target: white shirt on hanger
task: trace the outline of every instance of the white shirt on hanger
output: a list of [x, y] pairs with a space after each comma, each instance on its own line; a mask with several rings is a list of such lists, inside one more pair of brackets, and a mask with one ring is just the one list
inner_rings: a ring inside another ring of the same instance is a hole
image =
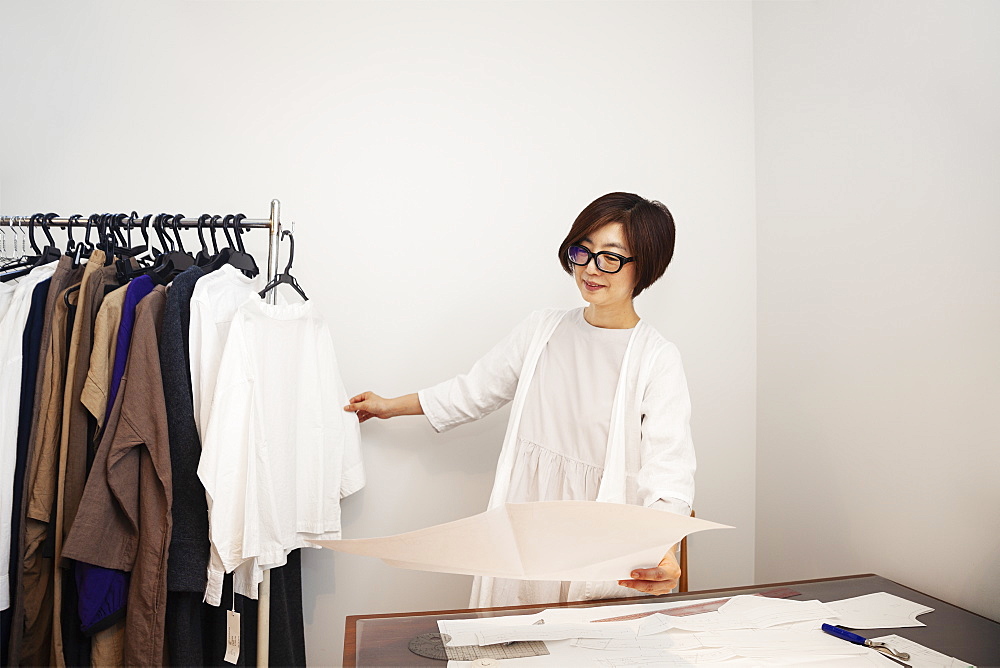
[[354, 415], [338, 409], [348, 403], [327, 324], [311, 302], [272, 306], [255, 297], [241, 305], [232, 321], [218, 373], [198, 473], [208, 493], [214, 577], [251, 562], [257, 582], [265, 569], [283, 565], [290, 550], [312, 546], [307, 540], [340, 538], [340, 499], [365, 485], [358, 423]]
[[[194, 418], [202, 443], [211, 411], [218, 371], [231, 323], [239, 306], [257, 294], [265, 285], [264, 277], [249, 278], [233, 265], [226, 264], [196, 281], [190, 304], [189, 348]], [[221, 604], [224, 571], [220, 568], [221, 561], [212, 546], [204, 602], [217, 606]], [[233, 585], [236, 593], [254, 599], [258, 597], [259, 574], [251, 562], [234, 572]], [[208, 498], [209, 510], [213, 499]]]
[[[31, 269], [11, 290], [4, 289], [1, 294], [8, 295], [0, 304], [5, 305], [4, 312], [0, 316], [0, 610], [6, 610], [10, 605], [9, 576], [11, 532], [12, 528], [14, 471], [16, 463], [17, 435], [18, 428], [23, 357], [22, 352], [24, 331], [29, 314], [34, 289], [39, 283], [53, 276], [57, 261]], [[3, 284], [3, 288], [10, 288], [9, 284]]]
[[218, 370], [231, 322], [239, 306], [263, 289], [266, 280], [260, 275], [251, 279], [234, 266], [227, 264], [198, 280], [193, 291], [190, 306], [189, 342], [191, 378], [195, 420], [200, 436], [203, 440], [211, 409]]

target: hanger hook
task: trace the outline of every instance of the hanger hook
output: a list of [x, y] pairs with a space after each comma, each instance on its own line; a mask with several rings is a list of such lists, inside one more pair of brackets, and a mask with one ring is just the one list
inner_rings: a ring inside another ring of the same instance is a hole
[[241, 236], [242, 232], [241, 221], [247, 218], [247, 216], [241, 213], [237, 213], [234, 218], [233, 225], [238, 248], [239, 252], [246, 252]]
[[207, 254], [207, 246], [204, 235], [204, 226], [211, 217], [211, 214], [206, 213], [198, 217], [197, 230], [200, 243], [202, 247], [202, 251]]
[[82, 214], [74, 214], [68, 217], [67, 231], [68, 241], [67, 252], [72, 252], [76, 245], [72, 230], [82, 216]]
[[289, 230], [282, 230], [282, 239], [287, 237], [290, 245], [288, 259], [283, 273], [289, 274], [294, 258], [295, 247], [294, 234]]
[[228, 214], [223, 217], [222, 224], [222, 229], [226, 237], [228, 244], [230, 248], [234, 248], [233, 241], [231, 236], [229, 232], [229, 226], [234, 217], [234, 214]]
[[90, 241], [90, 236], [93, 224], [98, 220], [98, 214], [93, 214], [88, 217], [88, 219], [85, 231], [85, 237], [83, 242], [89, 250], [93, 250], [96, 246]]
[[186, 253], [186, 251], [181, 240], [179, 233], [179, 225], [180, 221], [184, 218], [184, 214], [179, 213], [172, 217], [172, 227], [175, 239], [176, 239], [178, 247], [182, 253]]
[[222, 217], [221, 215], [216, 214], [211, 217], [210, 226], [210, 237], [212, 242], [213, 250], [213, 255], [218, 255], [219, 251], [216, 235], [216, 226]]
[[40, 254], [40, 250], [38, 247], [34, 237], [34, 227], [36, 220], [40, 218], [44, 214], [36, 213], [31, 216], [29, 220], [29, 238], [31, 246], [33, 250], [36, 254]]
[[55, 245], [54, 239], [50, 231], [50, 227], [52, 220], [59, 216], [55, 213], [50, 213], [45, 215], [42, 221], [42, 228], [48, 240], [48, 245], [54, 247]]

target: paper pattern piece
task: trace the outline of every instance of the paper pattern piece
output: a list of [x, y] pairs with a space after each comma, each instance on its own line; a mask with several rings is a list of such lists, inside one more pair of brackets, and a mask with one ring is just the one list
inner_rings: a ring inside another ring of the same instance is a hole
[[309, 541], [336, 551], [376, 557], [395, 567], [426, 571], [532, 580], [625, 580], [633, 568], [651, 568], [659, 563], [667, 549], [689, 534], [702, 530], [732, 527], [697, 518], [686, 517], [655, 509], [632, 505], [582, 501], [552, 501], [505, 505], [467, 518], [415, 531], [381, 538]]
[[853, 629], [914, 627], [926, 626], [916, 619], [918, 615], [933, 611], [934, 609], [885, 592], [878, 592], [836, 601], [825, 604], [837, 614], [836, 624]]

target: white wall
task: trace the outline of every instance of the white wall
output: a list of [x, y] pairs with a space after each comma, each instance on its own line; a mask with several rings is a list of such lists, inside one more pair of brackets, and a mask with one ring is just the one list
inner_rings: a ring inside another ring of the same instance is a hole
[[996, 484], [1000, 461], [1000, 260], [1000, 79], [999, 2], [925, 2], [883, 1], [761, 2], [754, 4], [758, 241], [758, 437], [756, 578], [760, 582], [872, 571], [985, 615], [1000, 620], [1000, 485]]
[[[296, 276], [331, 322], [348, 391], [409, 392], [465, 369], [533, 308], [582, 304], [554, 252], [579, 209], [604, 192], [626, 189], [667, 202], [679, 224], [676, 258], [666, 277], [638, 300], [637, 310], [682, 350], [694, 405], [693, 429], [700, 462], [696, 508], [701, 516], [738, 527], [692, 539], [692, 587], [746, 584], [753, 578], [756, 318], [751, 4], [747, 3], [493, 3], [42, 2], [1, 4], [0, 27], [0, 204], [5, 215], [47, 211], [87, 213], [108, 210], [235, 211], [262, 218], [272, 197], [283, 201], [285, 219], [297, 221]], [[368, 487], [343, 503], [345, 536], [362, 537], [409, 530], [481, 512], [486, 505], [506, 413], [439, 436], [420, 417], [364, 426]], [[340, 663], [344, 615], [466, 606], [468, 578], [395, 570], [372, 561], [310, 550], [304, 557], [304, 599], [308, 658], [316, 666]]]

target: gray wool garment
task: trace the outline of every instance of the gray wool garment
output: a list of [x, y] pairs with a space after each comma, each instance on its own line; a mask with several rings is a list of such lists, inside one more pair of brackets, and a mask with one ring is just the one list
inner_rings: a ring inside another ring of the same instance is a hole
[[169, 550], [167, 581], [169, 591], [205, 592], [210, 548], [206, 492], [196, 472], [202, 449], [194, 417], [191, 385], [189, 339], [190, 301], [196, 282], [207, 274], [195, 264], [174, 278], [167, 295], [159, 346], [159, 355], [166, 407], [173, 483], [173, 529]]

